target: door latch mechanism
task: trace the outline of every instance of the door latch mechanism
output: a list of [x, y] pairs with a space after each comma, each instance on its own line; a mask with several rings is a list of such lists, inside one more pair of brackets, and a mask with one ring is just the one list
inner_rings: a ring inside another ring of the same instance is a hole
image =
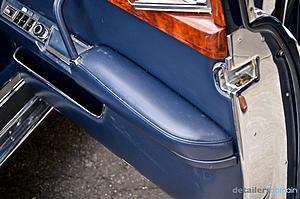
[[230, 66], [230, 62], [226, 63], [217, 63], [214, 67], [213, 71], [214, 73], [214, 77], [216, 86], [224, 92], [228, 94], [238, 94], [247, 88], [254, 82], [259, 80], [259, 57], [255, 57], [241, 66], [233, 68], [233, 70]]

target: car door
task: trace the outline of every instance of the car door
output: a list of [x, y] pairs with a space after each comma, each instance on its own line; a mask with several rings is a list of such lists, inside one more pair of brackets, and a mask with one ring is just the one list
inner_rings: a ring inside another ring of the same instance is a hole
[[[299, 88], [299, 55], [295, 38], [279, 19], [275, 12], [286, 13], [285, 9], [280, 9], [274, 0], [273, 12], [265, 12], [260, 1], [230, 0], [193, 1], [113, 0], [89, 1], [85, 0], [51, 1], [19, 0], [2, 0], [0, 27], [5, 42], [12, 46], [12, 52], [6, 51], [0, 56], [4, 58], [2, 76], [7, 79], [3, 83], [4, 100], [10, 87], [15, 88], [19, 83], [10, 85], [9, 82], [21, 82], [27, 89], [21, 104], [3, 124], [4, 141], [8, 140], [12, 149], [19, 145], [11, 134], [18, 131], [23, 141], [29, 132], [54, 108], [84, 128], [109, 149], [130, 164], [174, 198], [295, 198], [298, 186]], [[18, 114], [24, 118], [18, 128]], [[20, 112], [29, 103], [34, 107]], [[34, 123], [28, 123], [27, 118], [35, 118]], [[0, 112], [4, 119], [6, 113]]]

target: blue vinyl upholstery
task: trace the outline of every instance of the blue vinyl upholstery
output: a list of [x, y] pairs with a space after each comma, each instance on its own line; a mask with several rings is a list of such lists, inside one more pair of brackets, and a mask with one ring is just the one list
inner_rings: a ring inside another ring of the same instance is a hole
[[79, 66], [74, 66], [72, 71], [76, 81], [100, 99], [104, 103], [119, 112], [129, 112], [135, 116], [128, 117], [135, 123], [141, 123], [147, 126], [149, 134], [152, 138], [156, 140], [172, 151], [189, 158], [196, 160], [220, 160], [234, 155], [233, 139], [226, 132], [202, 113], [196, 108], [138, 66], [109, 48], [102, 46], [94, 48], [82, 55]]

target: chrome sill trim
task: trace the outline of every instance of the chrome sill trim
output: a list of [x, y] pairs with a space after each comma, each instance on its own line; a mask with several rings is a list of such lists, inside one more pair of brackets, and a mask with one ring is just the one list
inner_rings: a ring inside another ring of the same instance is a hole
[[14, 77], [15, 78], [10, 79], [0, 91], [0, 107], [5, 103], [25, 84], [24, 80], [21, 79], [19, 74]]
[[[0, 132], [0, 139], [1, 143], [0, 150], [0, 168], [16, 150], [28, 137], [53, 109], [53, 107], [51, 107], [47, 104], [37, 97], [33, 97], [16, 115]], [[9, 136], [3, 139], [4, 135], [8, 135]]]
[[[37, 97], [35, 97], [29, 101], [10, 121], [7, 125], [5, 125], [0, 132], [0, 141], [2, 137], [8, 130], [9, 129], [13, 126], [14, 122], [18, 120], [26, 111], [28, 111], [29, 107], [30, 109], [32, 105], [37, 101]], [[0, 148], [1, 150], [1, 145]]]

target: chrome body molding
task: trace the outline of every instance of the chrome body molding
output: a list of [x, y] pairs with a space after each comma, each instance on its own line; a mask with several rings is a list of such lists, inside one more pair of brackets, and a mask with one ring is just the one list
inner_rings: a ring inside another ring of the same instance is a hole
[[186, 12], [205, 13], [211, 13], [211, 9], [210, 2], [209, 0], [184, 0], [180, 1], [176, 0], [177, 1], [167, 0], [128, 0], [128, 2], [132, 5], [133, 5], [136, 10], [145, 10], [160, 11], [181, 12]]
[[[243, 176], [243, 184], [244, 188], [262, 188], [269, 189], [273, 187], [280, 188], [287, 188], [287, 168], [288, 164], [287, 149], [287, 139], [285, 117], [279, 75], [276, 64], [273, 61], [272, 54], [260, 33], [253, 33], [245, 29], [239, 29], [228, 36], [229, 54], [230, 56], [226, 59], [226, 63], [220, 63], [216, 65], [215, 70], [221, 64], [227, 73], [238, 70], [251, 60], [255, 58], [259, 60], [259, 67], [257, 67], [259, 77], [250, 84], [237, 92], [233, 92], [227, 91], [226, 95], [232, 99], [239, 151]], [[244, 193], [244, 199], [263, 198], [267, 196], [267, 192], [262, 193], [250, 194]], [[269, 193], [268, 198], [285, 198], [285, 193]], [[242, 105], [239, 99], [241, 94], [247, 102], [247, 110], [242, 110]], [[224, 92], [217, 79], [216, 84], [219, 91]]]

